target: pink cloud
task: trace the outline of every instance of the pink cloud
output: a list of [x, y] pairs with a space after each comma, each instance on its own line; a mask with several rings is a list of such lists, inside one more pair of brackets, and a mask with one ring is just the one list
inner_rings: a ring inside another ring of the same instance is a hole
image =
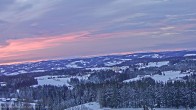
[[68, 42], [72, 42], [80, 39], [80, 36], [87, 34], [86, 32], [81, 32], [79, 33], [68, 34], [57, 36], [44, 37], [34, 38], [26, 38], [22, 39], [8, 40], [6, 41], [7, 45], [3, 46], [0, 46], [0, 59], [4, 59], [4, 60], [16, 57], [18, 57], [19, 60], [21, 56], [23, 56], [29, 52], [40, 50], [44, 50], [45, 49], [50, 48], [61, 45], [62, 44]]
[[[0, 59], [1, 59], [0, 63], [14, 63], [30, 61], [30, 62], [35, 61], [49, 59], [62, 58], [69, 57], [73, 57], [97, 55], [116, 54], [122, 53], [123, 54], [128, 53], [135, 52], [136, 49], [141, 49], [145, 47], [149, 47], [164, 43], [170, 43], [172, 44], [177, 41], [174, 39], [164, 39], [163, 37], [155, 39], [154, 38], [150, 39], [149, 36], [156, 35], [161, 32], [160, 31], [159, 29], [155, 29], [149, 28], [151, 29], [138, 29], [120, 32], [103, 33], [99, 34], [92, 34], [96, 31], [95, 30], [91, 33], [92, 32], [81, 32], [61, 35], [55, 36], [46, 36], [34, 38], [28, 38], [11, 40], [7, 40], [7, 45], [3, 46], [0, 46]], [[184, 29], [191, 27], [193, 26], [183, 26], [185, 27], [180, 27]], [[184, 37], [180, 37], [179, 39], [183, 39]], [[118, 46], [114, 48], [114, 45], [118, 45]], [[142, 50], [138, 50], [138, 52], [142, 52]], [[131, 52], [127, 51], [130, 50]], [[145, 41], [145, 43], [142, 42]]]

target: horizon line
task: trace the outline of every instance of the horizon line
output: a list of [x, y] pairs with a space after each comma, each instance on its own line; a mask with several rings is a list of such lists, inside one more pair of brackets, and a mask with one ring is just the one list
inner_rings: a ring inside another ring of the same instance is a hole
[[30, 60], [19, 62], [2, 63], [0, 63], [0, 66], [4, 66], [15, 65], [26, 64], [31, 63], [42, 62], [46, 61], [59, 60], [64, 60], [79, 59], [91, 58], [100, 57], [111, 56], [115, 55], [113, 56], [122, 55], [130, 55], [135, 54], [150, 53], [154, 53], [167, 52], [171, 52], [186, 51], [195, 51], [196, 49], [165, 49], [163, 50], [156, 50], [146, 51], [142, 51], [126, 52], [118, 52], [107, 54], [100, 54], [92, 55], [80, 56], [72, 57], [68, 58], [70, 57], [60, 58], [59, 56], [59, 58], [43, 59], [34, 60]]

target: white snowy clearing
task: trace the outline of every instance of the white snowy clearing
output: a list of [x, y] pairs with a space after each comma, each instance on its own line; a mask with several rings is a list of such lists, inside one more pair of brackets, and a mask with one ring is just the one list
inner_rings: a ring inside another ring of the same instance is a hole
[[105, 110], [107, 109], [102, 109], [100, 108], [100, 104], [96, 102], [91, 102], [89, 103], [88, 103], [80, 105], [66, 109], [64, 110]]
[[[23, 70], [19, 70], [18, 72], [14, 72], [7, 74], [9, 73], [4, 73], [4, 75], [9, 76], [21, 74], [27, 73], [27, 71]], [[4, 69], [4, 71], [2, 73], [6, 71]]]
[[65, 85], [68, 86], [72, 86], [67, 82], [69, 82], [71, 78], [78, 78], [80, 80], [87, 80], [90, 75], [88, 74], [89, 75], [79, 76], [66, 76], [62, 75], [56, 76], [51, 76], [47, 75], [47, 76], [36, 77], [36, 78], [38, 81], [38, 85], [43, 86], [44, 85], [48, 85], [61, 86]]
[[86, 68], [86, 70], [97, 71], [105, 71], [103, 70], [107, 71], [105, 70], [111, 70], [113, 68], [109, 67], [95, 67], [93, 68]]
[[125, 61], [113, 61], [109, 62], [103, 64], [106, 66], [112, 66], [123, 63]]
[[0, 70], [0, 73], [4, 73], [6, 71], [4, 70]]
[[138, 69], [146, 68], [153, 67], [160, 67], [166, 65], [170, 64], [169, 63], [169, 61], [162, 61], [160, 62], [149, 62], [148, 65], [144, 65], [143, 63], [140, 63], [136, 64], [140, 66], [139, 67]]
[[136, 76], [138, 77], [130, 79], [123, 81], [125, 82], [129, 82], [133, 81], [142, 80], [144, 78], [150, 77], [156, 81], [161, 82], [166, 82], [170, 80], [177, 80], [181, 79], [181, 78], [186, 76], [191, 74], [182, 73], [179, 71], [164, 71], [166, 72], [162, 72], [162, 75], [158, 75], [158, 74], [150, 76], [151, 75], [140, 76]]
[[121, 59], [119, 60], [126, 61], [131, 61], [133, 59]]
[[158, 54], [153, 54], [151, 55], [144, 55], [138, 58], [147, 58], [149, 57], [154, 58], [161, 58], [163, 57]]
[[30, 71], [33, 72], [45, 72], [47, 70], [32, 70], [34, 71]]
[[185, 57], [192, 56], [196, 56], [196, 54], [188, 54], [184, 55]]
[[[66, 109], [64, 110], [143, 110], [143, 108], [120, 108], [116, 109], [108, 108], [101, 108], [99, 103], [95, 102], [91, 102], [89, 103], [88, 103], [80, 105]], [[155, 108], [155, 110], [187, 110], [184, 108], [178, 108], [180, 109], [172, 108]], [[193, 108], [192, 110], [194, 110]]]
[[[86, 70], [97, 71], [103, 71], [112, 70], [116, 69], [116, 67], [96, 67], [92, 68], [86, 68]], [[129, 66], [120, 66], [122, 67], [118, 67], [118, 69], [123, 70], [127, 70], [125, 69], [129, 68]]]
[[[178, 108], [180, 109], [174, 108], [154, 108], [154, 110], [188, 110], [185, 108]], [[120, 109], [108, 109], [111, 110], [145, 110], [142, 108], [122, 108]], [[187, 109], [190, 110], [196, 110], [194, 109]], [[103, 110], [107, 110], [105, 109], [100, 109]]]
[[87, 62], [83, 61], [84, 60], [80, 60], [78, 61], [72, 62], [66, 65], [67, 68], [82, 68], [80, 65], [79, 67], [77, 63], [79, 63], [85, 65], [86, 65]]

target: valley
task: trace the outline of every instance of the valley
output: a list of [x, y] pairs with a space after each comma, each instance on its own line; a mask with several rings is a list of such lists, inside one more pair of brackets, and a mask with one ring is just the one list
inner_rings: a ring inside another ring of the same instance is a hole
[[[144, 105], [149, 107], [158, 108], [161, 110], [161, 108], [182, 108], [195, 108], [196, 96], [195, 92], [196, 84], [196, 57], [195, 55], [196, 51], [174, 51], [172, 52], [148, 53], [140, 53], [125, 55], [102, 56], [89, 58], [45, 61], [31, 63], [12, 65], [4, 65], [0, 66], [1, 73], [0, 74], [0, 80], [1, 84], [0, 89], [1, 104], [5, 106], [13, 103], [17, 104], [21, 103], [23, 107], [25, 102], [27, 104], [31, 107], [39, 109], [44, 108], [52, 108], [56, 107], [59, 109], [73, 110], [70, 107], [78, 106], [84, 104], [93, 102], [97, 107], [99, 104], [99, 109], [106, 108], [113, 110], [117, 109], [126, 108], [142, 108]], [[35, 104], [33, 107], [31, 103]], [[10, 99], [16, 99], [14, 100], [8, 100]]]

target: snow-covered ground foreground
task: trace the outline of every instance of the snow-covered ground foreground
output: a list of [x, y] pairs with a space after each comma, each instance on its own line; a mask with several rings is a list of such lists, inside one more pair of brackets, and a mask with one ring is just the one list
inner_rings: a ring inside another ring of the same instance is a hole
[[[187, 110], [186, 108], [182, 108], [176, 109], [178, 108], [154, 108], [154, 110]], [[108, 109], [111, 110], [145, 110], [142, 108], [123, 108], [121, 109]], [[196, 107], [195, 109], [187, 109], [189, 110], [196, 110]], [[103, 108], [103, 110], [104, 110], [104, 109]]]
[[105, 109], [100, 107], [100, 104], [96, 102], [92, 102], [88, 103], [80, 105], [66, 109], [64, 110], [107, 110]]
[[[66, 109], [64, 110], [143, 110], [143, 108], [120, 108], [116, 109], [108, 108], [101, 108], [99, 103], [95, 102], [91, 102], [89, 103], [88, 103], [80, 105]], [[180, 109], [174, 108], [156, 108], [153, 110], [187, 110], [184, 108], [178, 108]], [[189, 109], [192, 110], [196, 110], [196, 108], [194, 109]]]
[[158, 75], [158, 74], [150, 76], [151, 75], [140, 76], [136, 76], [138, 77], [130, 79], [123, 81], [125, 82], [129, 82], [133, 81], [142, 80], [143, 78], [147, 78], [150, 77], [156, 81], [166, 82], [170, 80], [176, 80], [181, 79], [181, 78], [186, 76], [191, 74], [180, 73], [182, 72], [179, 71], [166, 71], [161, 74], [163, 75]]

